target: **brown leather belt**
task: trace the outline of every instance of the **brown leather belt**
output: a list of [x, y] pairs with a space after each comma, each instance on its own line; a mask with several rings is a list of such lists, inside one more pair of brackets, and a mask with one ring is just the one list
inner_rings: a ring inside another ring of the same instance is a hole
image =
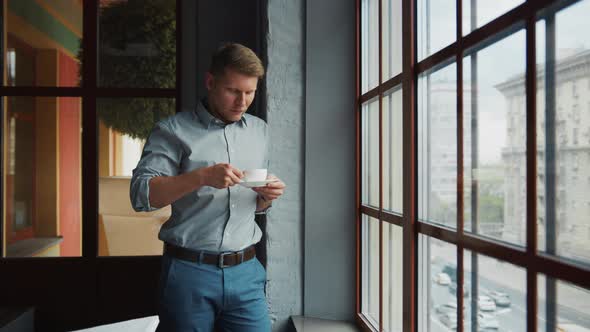
[[164, 253], [173, 257], [192, 262], [196, 262], [214, 265], [218, 266], [220, 268], [231, 267], [247, 261], [255, 257], [256, 253], [254, 245], [252, 245], [240, 251], [232, 252], [226, 252], [218, 254], [214, 254], [202, 251], [197, 251], [165, 243], [164, 249]]

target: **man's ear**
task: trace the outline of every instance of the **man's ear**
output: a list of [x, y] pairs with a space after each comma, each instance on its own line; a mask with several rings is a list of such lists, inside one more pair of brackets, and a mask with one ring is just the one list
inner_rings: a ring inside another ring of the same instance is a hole
[[212, 90], [214, 87], [215, 83], [215, 79], [213, 75], [209, 72], [206, 73], [205, 81], [206, 87], [208, 91]]

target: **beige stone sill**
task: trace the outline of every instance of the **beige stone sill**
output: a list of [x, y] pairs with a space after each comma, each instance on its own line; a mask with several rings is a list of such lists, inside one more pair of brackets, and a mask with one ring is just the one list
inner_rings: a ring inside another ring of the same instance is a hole
[[314, 318], [310, 317], [298, 316], [291, 316], [291, 321], [294, 327], [295, 331], [300, 332], [356, 332], [360, 331], [356, 325], [350, 322], [333, 320]]

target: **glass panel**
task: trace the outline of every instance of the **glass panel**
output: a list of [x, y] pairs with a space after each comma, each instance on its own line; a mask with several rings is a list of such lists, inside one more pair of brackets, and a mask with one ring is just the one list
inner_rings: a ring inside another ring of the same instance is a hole
[[383, 225], [383, 316], [383, 327], [385, 331], [396, 331], [401, 332], [403, 329], [403, 272], [403, 229], [396, 225], [384, 222]]
[[6, 243], [5, 257], [48, 257], [81, 256], [82, 207], [81, 202], [81, 99], [65, 97], [3, 97], [3, 118], [4, 160], [5, 206], [4, 243]]
[[99, 256], [106, 256], [162, 255], [162, 243], [158, 238], [158, 233], [161, 226], [170, 216], [170, 206], [151, 212], [135, 212], [131, 206], [129, 198], [130, 177], [141, 156], [143, 145], [152, 128], [157, 121], [175, 113], [175, 100], [160, 98], [120, 98], [112, 99], [102, 98], [97, 100], [97, 109], [99, 128], [99, 249]]
[[370, 321], [375, 326], [379, 327], [379, 254], [379, 220], [366, 215], [362, 215], [362, 264], [362, 296], [361, 311]]
[[537, 144], [538, 148], [537, 183], [538, 247], [541, 251], [575, 260], [584, 264], [590, 264], [590, 172], [590, 66], [590, 36], [585, 32], [590, 30], [590, 22], [587, 18], [590, 13], [590, 1], [581, 1], [553, 15], [549, 14], [546, 18], [537, 22], [537, 61], [539, 65], [537, 88]]
[[478, 0], [467, 0], [462, 2], [463, 6], [463, 35], [466, 35], [472, 31], [486, 24], [517, 6], [525, 2], [524, 0], [504, 0], [500, 1]]
[[403, 210], [403, 142], [402, 109], [402, 91], [400, 86], [391, 91], [387, 92], [383, 99], [383, 197], [384, 210], [385, 209], [402, 214]]
[[457, 251], [456, 246], [439, 240], [420, 234], [418, 240], [418, 331], [425, 332], [433, 331], [440, 332], [457, 329], [457, 310], [456, 287]]
[[379, 105], [378, 98], [370, 101], [362, 106], [362, 195], [361, 199], [363, 205], [370, 205], [379, 208]]
[[6, 40], [4, 56], [6, 60], [4, 75], [6, 86], [53, 86], [68, 87], [79, 86], [79, 57], [82, 34], [82, 1], [70, 0], [54, 1], [10, 0], [6, 2], [5, 22]]
[[402, 0], [382, 0], [382, 25], [383, 29], [382, 36], [382, 48], [383, 52], [382, 65], [382, 74], [383, 82], [401, 73], [402, 69]]
[[418, 61], [419, 61], [433, 54], [456, 41], [456, 1], [452, 0], [418, 0], [417, 8], [418, 16], [417, 20], [418, 30], [417, 44], [418, 50]]
[[562, 281], [548, 278], [544, 275], [539, 275], [537, 280], [538, 294], [538, 331], [586, 332], [590, 331], [590, 290]]
[[479, 254], [464, 250], [464, 301], [466, 308], [464, 319], [464, 331], [474, 331], [471, 326], [478, 326], [477, 331], [526, 331], [526, 271], [520, 267]]
[[465, 207], [464, 212], [465, 230], [507, 242], [524, 246], [526, 239], [526, 121], [524, 73], [525, 69], [525, 33], [523, 29], [518, 32], [468, 56], [463, 59], [464, 77], [463, 86], [465, 99], [464, 104], [464, 197]]
[[176, 79], [176, 20], [175, 16], [176, 0], [146, 1], [124, 1], [100, 0], [98, 60], [99, 66], [98, 85], [105, 87], [174, 88]]
[[456, 72], [456, 64], [453, 63], [439, 70], [421, 74], [418, 81], [418, 192], [419, 218], [424, 221], [442, 224], [452, 228], [456, 227], [457, 171], [457, 126], [456, 105], [457, 95]]
[[361, 5], [361, 62], [361, 74], [362, 94], [376, 87], [379, 82], [378, 69], [379, 71], [379, 15], [379, 0], [362, 0]]

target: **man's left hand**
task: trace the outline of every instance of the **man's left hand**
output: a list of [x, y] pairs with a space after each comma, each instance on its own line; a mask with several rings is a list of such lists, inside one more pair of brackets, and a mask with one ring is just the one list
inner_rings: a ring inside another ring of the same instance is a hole
[[256, 187], [252, 189], [260, 195], [265, 201], [270, 202], [278, 198], [283, 194], [286, 187], [285, 183], [275, 176], [271, 174], [267, 177], [267, 180], [276, 180], [263, 187]]

